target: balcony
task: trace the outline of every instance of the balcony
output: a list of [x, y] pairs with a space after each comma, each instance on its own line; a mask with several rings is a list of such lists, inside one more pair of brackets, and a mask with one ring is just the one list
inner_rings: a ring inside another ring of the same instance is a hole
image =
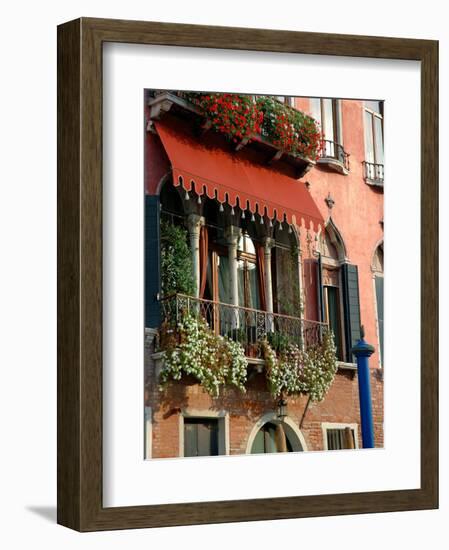
[[370, 185], [376, 186], [383, 187], [384, 183], [384, 165], [365, 161], [363, 162], [364, 168], [364, 175], [366, 183]]
[[290, 345], [297, 345], [301, 350], [321, 343], [324, 332], [328, 328], [327, 324], [282, 314], [274, 313], [197, 298], [181, 294], [176, 294], [161, 300], [163, 318], [170, 331], [176, 335], [176, 328], [184, 315], [189, 314], [198, 315], [205, 319], [216, 335], [225, 336], [242, 345], [248, 357], [260, 359], [259, 342], [265, 339], [269, 341], [272, 348], [278, 353]]
[[[247, 147], [258, 153], [265, 164], [270, 165], [278, 163], [284, 164], [293, 172], [295, 179], [300, 179], [314, 167], [316, 162], [312, 151], [310, 157], [287, 150], [277, 143], [275, 138], [267, 129], [272, 118], [265, 113], [260, 133], [255, 132], [236, 141], [228, 140], [236, 154]], [[147, 130], [154, 131], [154, 122], [161, 119], [169, 114], [192, 123], [198, 135], [204, 137], [213, 127], [212, 121], [204, 110], [194, 100], [195, 93], [169, 91], [154, 92], [148, 99], [148, 105], [150, 112]], [[279, 109], [286, 113], [297, 113], [296, 109], [273, 98], [273, 104]], [[251, 100], [256, 106], [255, 95]]]
[[317, 161], [317, 164], [326, 166], [330, 169], [346, 176], [350, 171], [349, 158], [349, 154], [346, 153], [342, 145], [336, 142], [329, 140], [323, 140], [320, 157]]

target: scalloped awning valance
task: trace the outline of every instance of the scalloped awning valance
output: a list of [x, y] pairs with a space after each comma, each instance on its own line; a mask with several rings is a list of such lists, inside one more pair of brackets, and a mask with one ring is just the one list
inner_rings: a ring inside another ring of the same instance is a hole
[[233, 207], [239, 206], [240, 208], [291, 224], [302, 225], [317, 231], [319, 226], [324, 227], [323, 218], [318, 208], [304, 182], [298, 181], [270, 168], [245, 159], [238, 153], [234, 153], [215, 146], [209, 146], [186, 131], [180, 126], [158, 121], [155, 126], [172, 166], [173, 182], [174, 186], [181, 186], [187, 191], [193, 190], [199, 195], [205, 195], [222, 203], [227, 203]]

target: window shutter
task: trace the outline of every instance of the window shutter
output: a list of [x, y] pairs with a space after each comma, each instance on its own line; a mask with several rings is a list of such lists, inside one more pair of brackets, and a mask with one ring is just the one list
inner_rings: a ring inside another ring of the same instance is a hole
[[319, 321], [324, 322], [325, 317], [324, 304], [323, 290], [322, 263], [321, 254], [319, 254], [317, 264], [317, 293], [318, 315]]
[[382, 277], [376, 276], [375, 279], [377, 307], [378, 327], [379, 333], [380, 355], [381, 365], [383, 365], [383, 340], [384, 342], [383, 332], [384, 312], [383, 314], [384, 292], [384, 278]]
[[343, 298], [344, 310], [344, 315], [346, 354], [346, 358], [347, 362], [355, 362], [350, 350], [360, 338], [360, 326], [361, 322], [360, 313], [359, 284], [358, 286], [358, 269], [356, 265], [347, 264], [343, 264], [342, 269]]
[[158, 295], [160, 291], [160, 201], [158, 195], [145, 195], [145, 289], [145, 327], [152, 328], [158, 327], [160, 323], [160, 306], [158, 300]]
[[198, 424], [194, 423], [190, 423], [185, 421], [184, 424], [184, 456], [189, 457], [198, 456]]

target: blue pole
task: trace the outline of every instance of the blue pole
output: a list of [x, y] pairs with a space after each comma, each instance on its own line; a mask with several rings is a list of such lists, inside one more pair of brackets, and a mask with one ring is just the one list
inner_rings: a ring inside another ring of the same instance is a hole
[[351, 351], [356, 357], [358, 374], [359, 396], [363, 448], [374, 448], [374, 435], [372, 411], [372, 406], [370, 380], [369, 358], [374, 352], [374, 347], [367, 343], [364, 339], [364, 330], [361, 326], [361, 337], [357, 344], [353, 347]]

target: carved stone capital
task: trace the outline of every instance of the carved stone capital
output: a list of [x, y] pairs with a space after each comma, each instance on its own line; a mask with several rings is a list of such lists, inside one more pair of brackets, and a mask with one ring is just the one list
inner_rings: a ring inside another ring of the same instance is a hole
[[263, 241], [264, 248], [265, 250], [265, 254], [271, 254], [271, 250], [275, 245], [275, 239], [274, 239], [270, 237], [265, 237]]
[[190, 235], [199, 235], [201, 227], [205, 224], [205, 219], [204, 217], [197, 214], [192, 213], [187, 216], [186, 224], [188, 231]]
[[233, 246], [237, 247], [238, 242], [242, 234], [242, 229], [236, 226], [230, 225], [226, 227], [225, 232], [225, 236], [228, 246]]

